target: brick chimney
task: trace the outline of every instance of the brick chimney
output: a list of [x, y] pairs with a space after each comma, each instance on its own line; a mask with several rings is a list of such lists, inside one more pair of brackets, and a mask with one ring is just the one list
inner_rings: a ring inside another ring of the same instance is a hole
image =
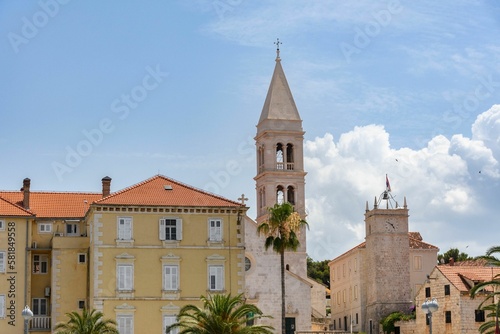
[[108, 196], [110, 193], [111, 181], [112, 179], [108, 176], [104, 176], [106, 177], [102, 178], [102, 194], [103, 198]]
[[29, 178], [25, 178], [23, 181], [23, 189], [22, 187], [23, 195], [23, 206], [25, 209], [29, 209], [30, 207], [30, 180]]
[[449, 260], [449, 264], [450, 266], [454, 266], [455, 261], [453, 257], [452, 256]]

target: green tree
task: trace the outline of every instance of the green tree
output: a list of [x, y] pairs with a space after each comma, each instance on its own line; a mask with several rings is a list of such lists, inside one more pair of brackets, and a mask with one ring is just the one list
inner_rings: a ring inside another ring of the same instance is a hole
[[299, 214], [295, 212], [292, 204], [285, 202], [281, 204], [275, 204], [273, 208], [268, 208], [269, 213], [267, 220], [261, 223], [257, 228], [258, 233], [266, 236], [265, 245], [266, 250], [271, 247], [276, 253], [280, 254], [281, 276], [281, 304], [282, 333], [285, 334], [286, 329], [285, 324], [285, 264], [284, 257], [285, 251], [296, 251], [300, 245], [299, 236], [301, 229], [308, 226], [307, 222], [301, 218]]
[[[474, 298], [482, 292], [486, 294], [486, 298], [479, 306], [479, 308], [485, 311], [486, 318], [491, 319], [480, 326], [479, 329], [480, 333], [491, 334], [500, 334], [499, 315], [500, 317], [500, 303], [499, 299], [500, 293], [500, 275], [495, 275], [492, 280], [479, 283], [470, 290], [470, 294], [471, 298]], [[489, 265], [498, 267], [500, 264], [500, 260], [493, 254], [500, 253], [500, 246], [493, 246], [487, 250], [485, 255], [477, 257], [476, 259], [482, 259], [487, 261]]]
[[438, 262], [441, 263], [447, 264], [450, 262], [450, 258], [453, 258], [455, 262], [466, 261], [466, 260], [470, 260], [474, 259], [467, 254], [463, 252], [460, 252], [459, 249], [455, 248], [450, 248], [448, 251], [443, 254], [438, 254]]
[[181, 308], [177, 317], [177, 322], [166, 328], [166, 334], [170, 333], [178, 328], [180, 334], [272, 334], [273, 327], [261, 325], [246, 325], [247, 321], [263, 317], [261, 310], [254, 305], [246, 304], [242, 294], [232, 298], [231, 295], [215, 294], [208, 297], [202, 296], [203, 308], [201, 309], [194, 305], [189, 304]]
[[328, 264], [330, 260], [319, 261], [315, 261], [308, 256], [307, 259], [307, 275], [311, 278], [318, 282], [323, 284], [330, 288], [330, 273]]
[[382, 325], [383, 331], [384, 333], [389, 334], [395, 332], [395, 322], [400, 321], [408, 321], [412, 319], [415, 319], [415, 313], [409, 314], [405, 314], [399, 311], [396, 311], [391, 313], [382, 319], [381, 318], [380, 324]]
[[111, 319], [103, 319], [103, 313], [95, 310], [83, 309], [82, 314], [75, 312], [65, 313], [69, 319], [66, 323], [58, 323], [55, 328], [56, 334], [120, 334], [116, 328], [116, 322]]

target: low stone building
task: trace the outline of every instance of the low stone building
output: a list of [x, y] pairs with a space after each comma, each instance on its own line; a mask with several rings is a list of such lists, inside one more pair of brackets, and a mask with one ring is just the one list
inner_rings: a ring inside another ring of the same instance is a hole
[[422, 310], [421, 305], [427, 300], [436, 299], [438, 306], [438, 310], [432, 314], [432, 333], [449, 334], [475, 334], [479, 332], [478, 328], [485, 322], [486, 314], [478, 307], [484, 300], [489, 292], [478, 295], [475, 299], [470, 299], [470, 289], [479, 283], [491, 280], [500, 273], [500, 267], [487, 267], [481, 262], [466, 261], [435, 266], [425, 283], [418, 292], [415, 299], [416, 307], [416, 320], [411, 322], [401, 322], [397, 323], [401, 333], [410, 334], [429, 334], [430, 326], [428, 315]]

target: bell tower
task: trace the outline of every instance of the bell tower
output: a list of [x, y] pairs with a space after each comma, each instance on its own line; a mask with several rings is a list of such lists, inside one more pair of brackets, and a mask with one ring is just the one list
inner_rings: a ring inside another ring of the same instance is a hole
[[[282, 67], [279, 52], [279, 43], [278, 39], [276, 63], [271, 81], [257, 127], [256, 142], [257, 166], [257, 173], [254, 179], [256, 181], [257, 223], [264, 221], [267, 216], [267, 208], [272, 207], [277, 203], [290, 202], [301, 216], [305, 219], [305, 177], [303, 151], [304, 132], [302, 128], [302, 122]], [[299, 273], [306, 270], [306, 239], [305, 230], [300, 235], [300, 247], [295, 253], [303, 257], [304, 267]]]
[[405, 197], [403, 207], [399, 207], [390, 193], [390, 185], [379, 198], [379, 200], [375, 199], [373, 210], [369, 210], [367, 202], [365, 216], [366, 242], [366, 305], [365, 328], [369, 328], [371, 322], [375, 333], [379, 332], [379, 322], [382, 318], [395, 311], [407, 312], [411, 304], [410, 267], [410, 248], [408, 218], [408, 210]]

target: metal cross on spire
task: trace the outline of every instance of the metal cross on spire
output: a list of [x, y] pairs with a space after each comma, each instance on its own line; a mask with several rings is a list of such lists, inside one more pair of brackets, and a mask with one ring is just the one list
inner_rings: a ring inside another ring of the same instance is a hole
[[273, 43], [277, 46], [277, 51], [276, 49], [277, 55], [277, 59], [281, 58], [279, 56], [280, 52], [279, 45], [283, 43], [279, 41], [279, 39], [278, 37], [276, 42]]

